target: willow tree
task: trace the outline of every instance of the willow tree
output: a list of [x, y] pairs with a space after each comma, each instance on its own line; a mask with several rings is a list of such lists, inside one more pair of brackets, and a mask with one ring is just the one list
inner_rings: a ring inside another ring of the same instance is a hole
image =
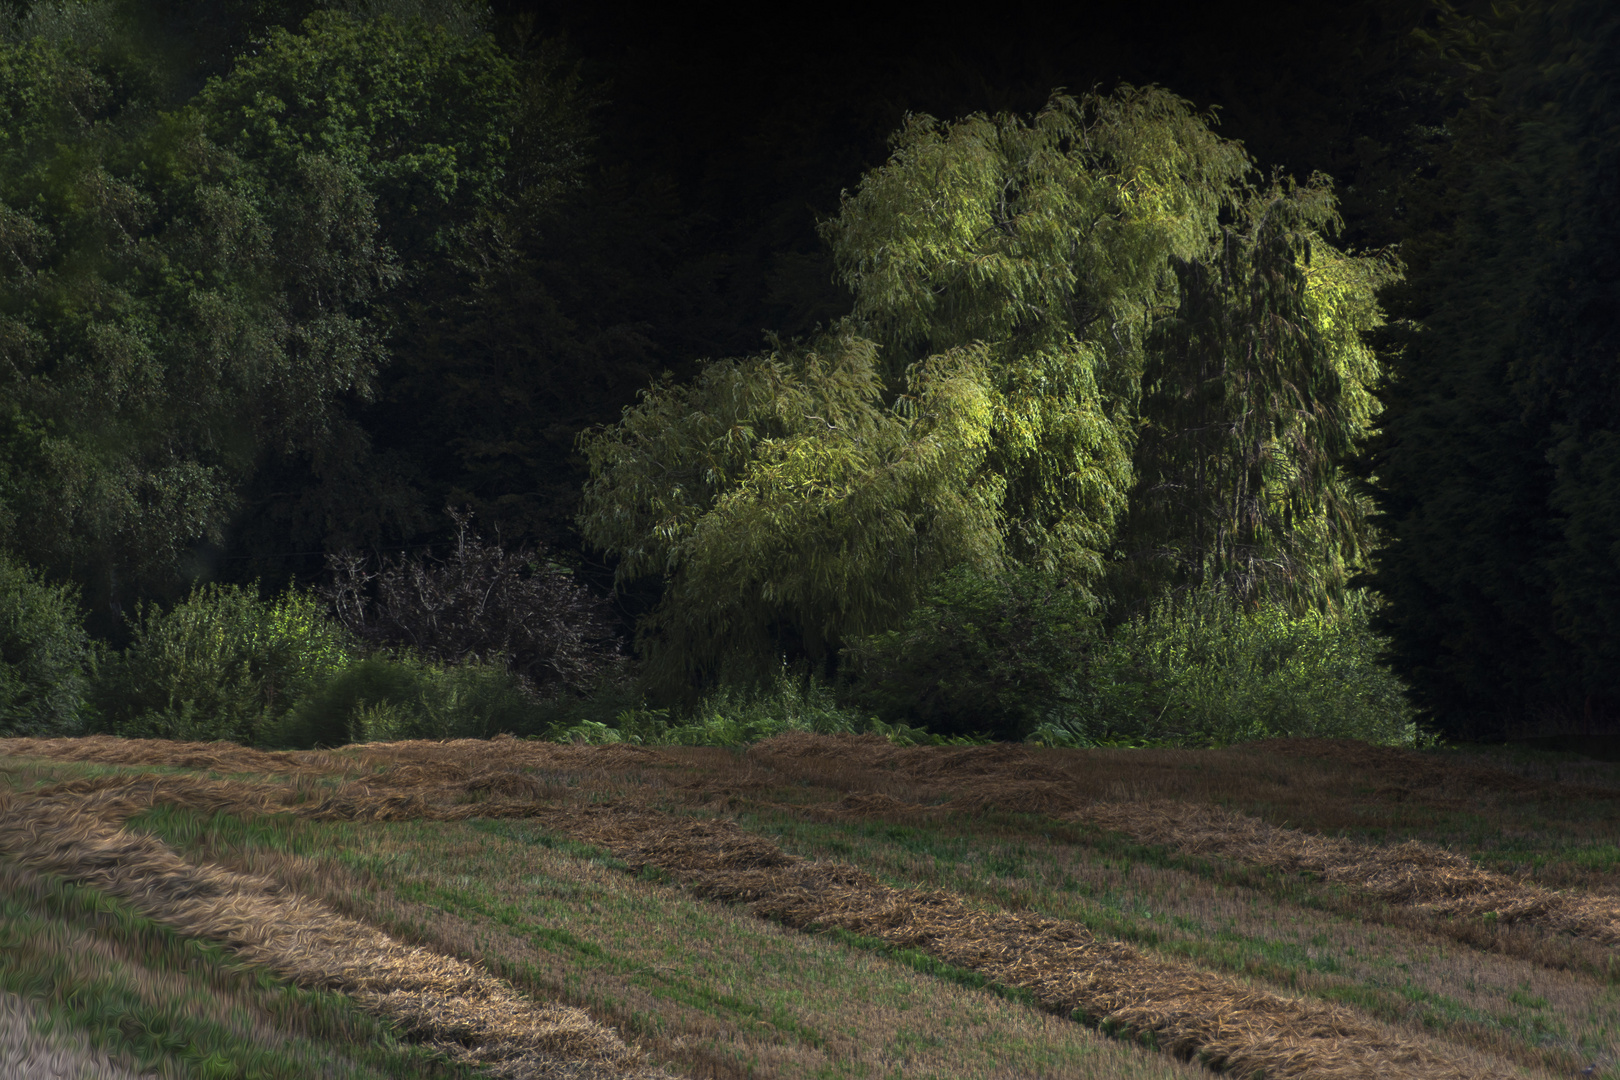
[[[757, 357], [710, 364], [694, 385], [656, 387], [616, 425], [581, 438], [592, 471], [580, 520], [585, 539], [620, 557], [619, 579], [659, 574], [669, 585], [642, 638], [657, 674], [674, 679], [726, 668], [759, 673], [782, 650], [829, 656], [843, 638], [895, 625], [937, 570], [966, 563], [991, 573], [1010, 562], [1046, 571], [1095, 605], [1132, 497], [1145, 375], [1203, 361], [1189, 338], [1155, 328], [1198, 305], [1243, 312], [1248, 284], [1200, 285], [1239, 248], [1259, 251], [1260, 282], [1283, 273], [1276, 297], [1237, 321], [1283, 311], [1317, 343], [1287, 354], [1311, 370], [1352, 357], [1329, 346], [1351, 323], [1332, 289], [1295, 294], [1312, 241], [1297, 229], [1222, 230], [1254, 205], [1248, 157], [1184, 101], [1160, 89], [1125, 88], [1112, 96], [1055, 97], [1033, 118], [975, 115], [951, 124], [913, 116], [896, 136], [890, 160], [868, 174], [821, 230], [855, 306], [822, 341]], [[1334, 429], [1320, 460], [1337, 462], [1350, 423], [1343, 409], [1322, 420]], [[1261, 380], [1295, 377], [1286, 364], [1256, 371]], [[1314, 203], [1294, 199], [1309, 225]]]
[[925, 116], [907, 120], [888, 163], [868, 174], [823, 231], [844, 282], [856, 296], [851, 322], [880, 345], [889, 379], [930, 355], [971, 342], [982, 343], [997, 410], [985, 466], [1006, 489], [1001, 506], [1008, 555], [1089, 588], [1101, 573], [1130, 490], [1134, 413], [1147, 333], [1155, 313], [1174, 299], [1167, 260], [1199, 258], [1208, 251], [1222, 211], [1235, 207], [1249, 160], [1237, 144], [1218, 138], [1188, 103], [1158, 88], [1125, 88], [1111, 97], [1055, 97], [1034, 119], [973, 116], [948, 126]]
[[620, 580], [660, 574], [668, 583], [661, 603], [639, 630], [654, 678], [669, 687], [712, 676], [756, 678], [788, 647], [819, 661], [829, 658], [844, 635], [881, 629], [903, 616], [915, 594], [938, 572], [965, 561], [993, 569], [1000, 557], [999, 484], [983, 467], [994, 418], [979, 347], [962, 347], [913, 367], [904, 398], [889, 402], [872, 342], [837, 332], [809, 346], [783, 347], [761, 356], [708, 363], [690, 386], [667, 385], [650, 392], [614, 426], [582, 439], [592, 469], [581, 522], [588, 539], [618, 555]]

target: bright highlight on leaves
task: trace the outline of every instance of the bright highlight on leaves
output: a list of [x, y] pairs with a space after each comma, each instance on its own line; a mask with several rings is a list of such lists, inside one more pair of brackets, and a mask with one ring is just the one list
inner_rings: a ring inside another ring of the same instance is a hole
[[1158, 88], [1125, 88], [1111, 96], [1055, 97], [1036, 117], [909, 118], [886, 165], [872, 171], [822, 230], [855, 301], [852, 314], [814, 340], [708, 365], [691, 386], [656, 386], [614, 426], [581, 437], [592, 471], [580, 520], [586, 539], [620, 557], [619, 580], [662, 575], [669, 588], [641, 632], [656, 677], [670, 687], [694, 678], [760, 676], [785, 652], [828, 661], [846, 638], [894, 627], [939, 572], [958, 565], [993, 573], [1013, 562], [1055, 575], [1089, 604], [1106, 592], [1222, 582], [1243, 600], [1272, 595], [1308, 605], [1332, 600], [1366, 541], [1365, 515], [1340, 478], [1337, 464], [1370, 419], [1371, 361], [1358, 336], [1378, 321], [1371, 290], [1393, 272], [1384, 262], [1336, 253], [1321, 237], [1338, 223], [1326, 181], [1259, 192], [1246, 185], [1253, 166], [1239, 145], [1218, 138], [1190, 104]]

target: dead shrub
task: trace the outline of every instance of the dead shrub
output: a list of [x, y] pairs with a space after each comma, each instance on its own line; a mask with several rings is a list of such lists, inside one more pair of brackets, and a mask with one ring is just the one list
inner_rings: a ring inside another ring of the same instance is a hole
[[471, 526], [471, 514], [446, 509], [456, 526], [455, 547], [444, 561], [419, 556], [381, 559], [374, 570], [368, 558], [350, 552], [328, 558], [331, 581], [323, 592], [342, 624], [359, 638], [375, 647], [407, 647], [428, 660], [444, 664], [490, 663], [504, 665], [533, 692], [583, 691], [620, 672], [624, 662], [607, 601], [544, 560], [544, 553], [522, 548], [509, 551], [498, 540], [487, 542]]

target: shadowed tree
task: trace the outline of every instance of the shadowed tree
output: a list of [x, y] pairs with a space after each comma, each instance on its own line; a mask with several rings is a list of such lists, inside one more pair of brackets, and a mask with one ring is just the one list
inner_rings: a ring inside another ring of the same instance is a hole
[[1620, 94], [1620, 14], [1600, 0], [1562, 0], [1546, 4], [1457, 5], [1433, 40], [1436, 58], [1448, 64], [1458, 110], [1448, 121], [1440, 169], [1421, 192], [1432, 212], [1410, 242], [1411, 282], [1387, 294], [1395, 320], [1380, 346], [1392, 377], [1381, 393], [1386, 408], [1367, 463], [1389, 544], [1378, 554], [1372, 581], [1389, 601], [1382, 615], [1396, 670], [1412, 684], [1417, 701], [1441, 730], [1461, 739], [1620, 730], [1620, 428], [1620, 313], [1620, 232], [1615, 101]]
[[1275, 186], [1251, 195], [1235, 223], [1222, 227], [1219, 247], [1207, 259], [1171, 259], [1181, 295], [1175, 311], [1157, 323], [1149, 342], [1130, 516], [1119, 541], [1128, 558], [1118, 565], [1112, 588], [1126, 611], [1164, 592], [1212, 586], [1246, 608], [1266, 599], [1299, 608], [1337, 603], [1349, 575], [1367, 556], [1370, 537], [1366, 497], [1353, 490], [1341, 467], [1370, 428], [1377, 406], [1370, 393], [1379, 368], [1363, 336], [1382, 322], [1372, 294], [1399, 274], [1393, 259], [1346, 256], [1322, 238], [1339, 224], [1328, 180], [1317, 176], [1307, 186]]
[[[407, 467], [375, 454], [353, 408], [371, 396], [406, 306], [474, 263], [498, 261], [507, 231], [574, 182], [579, 164], [566, 102], [521, 94], [526, 74], [487, 37], [460, 35], [422, 21], [362, 20], [330, 11], [313, 16], [296, 33], [280, 28], [182, 107], [162, 112], [138, 92], [144, 63], [116, 39], [88, 33], [16, 38], [0, 47], [0, 92], [7, 142], [0, 156], [0, 216], [11, 257], [0, 268], [0, 540], [32, 561], [81, 580], [101, 611], [130, 591], [173, 589], [199, 543], [220, 543], [245, 506], [279, 526], [276, 548], [294, 541], [355, 545], [413, 530], [424, 516]], [[292, 474], [299, 484], [265, 490], [263, 478]], [[523, 122], [531, 104], [558, 123]]]

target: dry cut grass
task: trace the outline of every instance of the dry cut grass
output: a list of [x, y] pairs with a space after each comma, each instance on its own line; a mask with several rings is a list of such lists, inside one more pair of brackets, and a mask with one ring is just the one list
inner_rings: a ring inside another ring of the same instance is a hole
[[[1, 808], [0, 847], [168, 911], [196, 932], [224, 938], [298, 978], [325, 977], [425, 1031], [448, 1033], [446, 1048], [487, 1040], [504, 1054], [550, 1053], [495, 1018], [513, 1003], [481, 973], [443, 957], [425, 959], [373, 930], [361, 929], [363, 948], [347, 960], [332, 951], [337, 916], [261, 881], [196, 868], [107, 825], [155, 802], [242, 815], [284, 814], [320, 821], [388, 821], [526, 818], [612, 852], [635, 869], [655, 866], [700, 895], [737, 903], [793, 928], [832, 928], [918, 952], [1029, 993], [1047, 1010], [1089, 1020], [1239, 1075], [1349, 1077], [1480, 1077], [1508, 1074], [1389, 1028], [1348, 1007], [1268, 991], [1239, 979], [1097, 939], [1079, 923], [1026, 912], [981, 909], [948, 892], [890, 887], [854, 866], [800, 859], [724, 820], [699, 820], [651, 809], [653, 802], [748, 803], [791, 811], [792, 789], [844, 791], [837, 802], [795, 808], [808, 815], [902, 817], [997, 810], [1083, 820], [1176, 850], [1317, 875], [1365, 891], [1385, 903], [1522, 923], [1614, 943], [1615, 907], [1607, 897], [1557, 892], [1485, 869], [1429, 844], [1383, 845], [1317, 836], [1204, 803], [1146, 798], [1157, 770], [1190, 792], [1231, 786], [1242, 761], [1228, 754], [1218, 775], [1189, 778], [1209, 757], [1137, 758], [1132, 776], [1084, 754], [1005, 746], [964, 749], [896, 748], [881, 739], [790, 735], [759, 744], [743, 759], [717, 752], [470, 742], [379, 744], [311, 755], [267, 755], [220, 746], [80, 741], [12, 741], [3, 752], [123, 765], [178, 765], [221, 773], [262, 772], [287, 781], [205, 780], [188, 776], [100, 776], [55, 785]], [[601, 777], [629, 799], [617, 806], [583, 806], [562, 775]], [[1472, 765], [1445, 783], [1511, 792], [1524, 786], [1510, 776]], [[143, 886], [108, 868], [136, 856], [146, 870]], [[1398, 757], [1362, 765], [1422, 772], [1432, 764]], [[523, 1030], [562, 1032], [563, 1021], [536, 1014]], [[282, 924], [305, 928], [296, 946], [279, 938]], [[597, 1060], [632, 1060], [602, 1043]], [[1582, 794], [1604, 800], [1609, 790], [1580, 784]]]
[[46, 1018], [44, 1011], [26, 999], [0, 990], [0, 1076], [44, 1080], [137, 1080], [138, 1075], [75, 1033], [64, 1031], [45, 1032]]
[[[1347, 1077], [1380, 1076], [1455, 1078], [1481, 1075], [1477, 1068], [1465, 1068], [1344, 1008], [1275, 994], [1214, 973], [1150, 957], [1118, 942], [1099, 942], [1082, 926], [1033, 914], [977, 911], [947, 893], [892, 889], [853, 867], [802, 861], [724, 821], [692, 821], [630, 809], [557, 809], [532, 801], [446, 802], [475, 792], [500, 796], [532, 794], [532, 781], [500, 770], [457, 776], [452, 769], [403, 764], [304, 806], [291, 806], [268, 785], [167, 777], [131, 782], [105, 777], [47, 788], [52, 797], [77, 796], [104, 814], [126, 813], [160, 798], [204, 809], [253, 814], [281, 809], [321, 819], [381, 820], [406, 817], [533, 816], [577, 838], [606, 847], [634, 866], [655, 865], [707, 896], [749, 904], [756, 912], [796, 927], [834, 927], [910, 949], [1031, 992], [1045, 1008], [1126, 1030], [1169, 1051], [1242, 1075]], [[415, 1018], [419, 1006], [395, 1013]], [[82, 861], [85, 844], [70, 844]], [[1, 831], [0, 846], [16, 847]]]
[[55, 874], [121, 898], [183, 934], [225, 942], [242, 956], [302, 985], [341, 990], [456, 1059], [491, 1068], [496, 1075], [526, 1078], [667, 1077], [646, 1065], [639, 1054], [579, 1009], [527, 1000], [498, 979], [458, 959], [407, 946], [370, 927], [332, 912], [324, 905], [287, 892], [272, 881], [186, 862], [155, 838], [109, 826], [98, 810], [130, 811], [148, 800], [98, 784], [100, 800], [74, 799], [64, 790], [28, 799], [0, 793], [0, 851], [32, 869]]
[[801, 860], [725, 821], [690, 821], [631, 811], [588, 811], [554, 826], [609, 849], [632, 865], [655, 865], [707, 896], [748, 904], [756, 913], [800, 928], [835, 927], [901, 948], [917, 949], [953, 965], [982, 973], [1001, 984], [1026, 989], [1047, 1009], [1123, 1030], [1168, 1051], [1241, 1076], [1293, 1077], [1483, 1077], [1494, 1074], [1476, 1064], [1463, 1066], [1340, 1007], [1274, 994], [1217, 974], [1150, 957], [1118, 942], [1099, 942], [1081, 925], [1033, 914], [973, 909], [949, 893], [891, 888], [853, 867]]
[[[763, 742], [750, 751], [750, 760], [783, 775], [853, 792], [836, 803], [801, 808], [801, 812], [832, 818], [870, 816], [898, 819], [989, 809], [1087, 822], [1187, 854], [1205, 854], [1292, 872], [1311, 872], [1331, 882], [1361, 890], [1380, 903], [1426, 909], [1439, 915], [1489, 919], [1585, 938], [1604, 946], [1620, 945], [1620, 897], [1610, 890], [1552, 890], [1527, 879], [1485, 869], [1470, 859], [1419, 840], [1390, 845], [1323, 836], [1282, 826], [1199, 799], [1153, 797], [1167, 789], [1230, 791], [1231, 775], [1186, 751], [1172, 751], [1164, 762], [1138, 761], [1112, 768], [1076, 752], [1042, 752], [1010, 745], [942, 751], [931, 748], [897, 748], [876, 737], [844, 738], [793, 733]], [[1266, 745], [1282, 756], [1343, 752], [1346, 766], [1385, 769], [1381, 779], [1399, 778], [1442, 791], [1482, 787], [1519, 796], [1580, 797], [1612, 802], [1620, 791], [1592, 785], [1530, 780], [1480, 765], [1465, 765], [1452, 772], [1413, 753], [1351, 744], [1344, 748], [1324, 740], [1281, 740]], [[1309, 785], [1290, 794], [1290, 808], [1310, 805]]]
[[[159, 811], [140, 820], [222, 859], [268, 873], [367, 921], [442, 952], [473, 958], [537, 996], [561, 996], [621, 1030], [674, 1071], [704, 1080], [938, 1080], [1028, 1080], [1191, 1080], [1207, 1071], [1129, 1041], [1106, 1039], [1090, 1028], [1028, 1005], [1027, 994], [985, 992], [980, 978], [914, 953], [897, 953], [824, 934], [807, 934], [755, 916], [744, 907], [704, 900], [677, 883], [627, 873], [623, 862], [536, 822], [423, 822], [364, 827], [281, 821], [271, 843], [228, 826], [218, 832], [187, 812]], [[292, 853], [342, 850], [338, 859]]]
[[1140, 842], [1163, 845], [1188, 855], [1214, 855], [1244, 863], [1318, 875], [1321, 879], [1363, 890], [1384, 903], [1420, 906], [1442, 915], [1493, 918], [1506, 924], [1529, 923], [1550, 931], [1589, 938], [1605, 946], [1620, 945], [1620, 901], [1613, 895], [1555, 891], [1479, 867], [1469, 858], [1416, 840], [1384, 847], [1278, 827], [1254, 817], [1208, 805], [1157, 801], [1134, 803], [1098, 803], [1071, 814], [1073, 818], [1129, 835]]

